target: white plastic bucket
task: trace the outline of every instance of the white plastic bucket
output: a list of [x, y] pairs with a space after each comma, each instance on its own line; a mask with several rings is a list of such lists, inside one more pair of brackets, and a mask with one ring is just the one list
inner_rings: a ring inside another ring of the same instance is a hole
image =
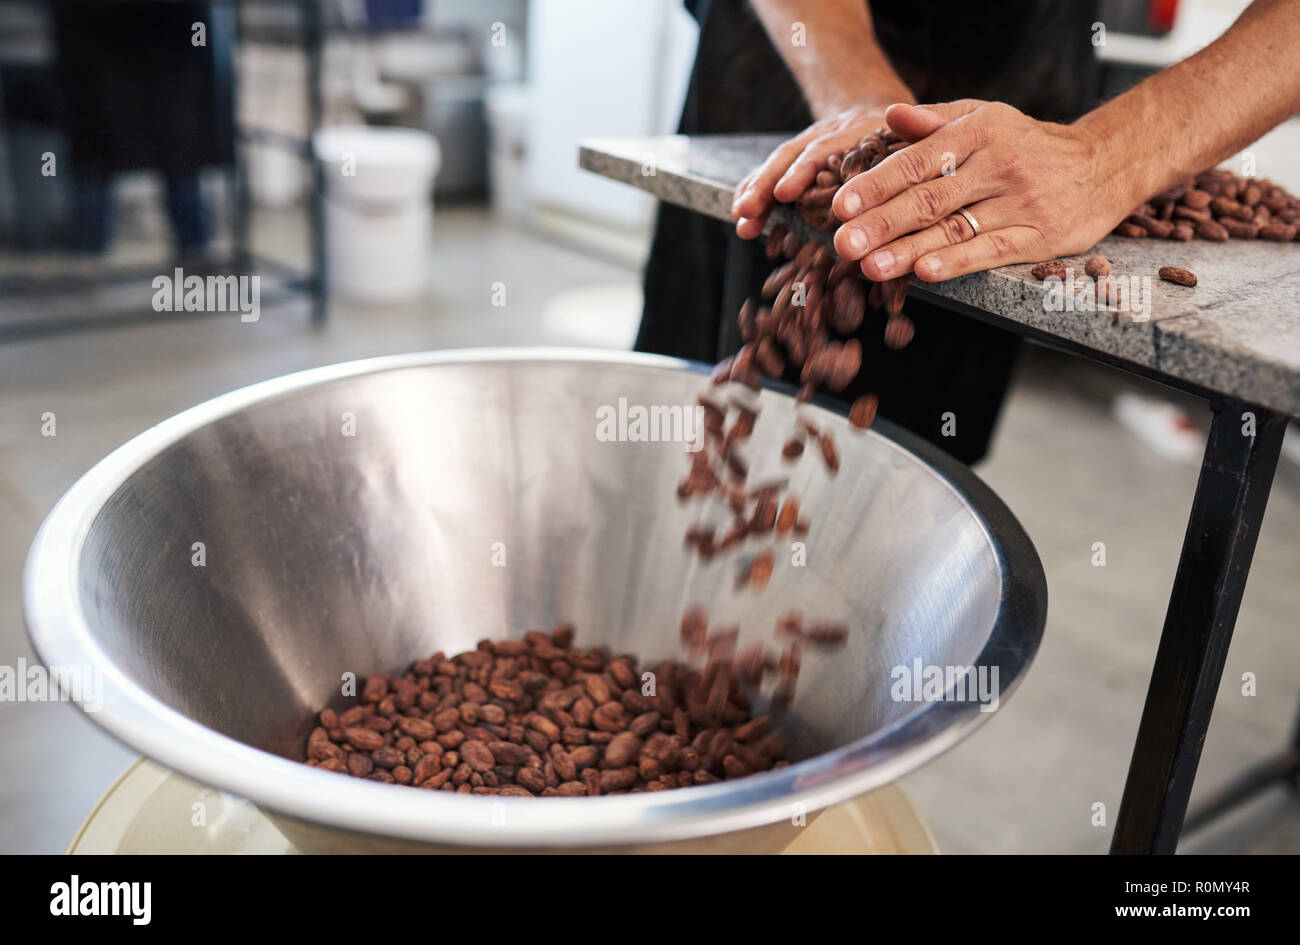
[[324, 169], [326, 267], [331, 291], [351, 300], [372, 303], [394, 303], [416, 299], [427, 289], [432, 237], [432, 182], [440, 167], [441, 152], [434, 136], [415, 129], [362, 126], [337, 126], [323, 129], [315, 135], [314, 152]]

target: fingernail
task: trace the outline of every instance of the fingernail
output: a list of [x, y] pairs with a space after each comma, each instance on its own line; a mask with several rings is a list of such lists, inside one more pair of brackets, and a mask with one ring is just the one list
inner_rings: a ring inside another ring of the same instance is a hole
[[937, 277], [941, 271], [941, 265], [938, 260], [931, 258], [927, 258], [918, 261], [915, 267], [918, 271], [928, 276]]
[[868, 247], [868, 241], [866, 233], [859, 227], [851, 227], [848, 232], [846, 239], [848, 248], [851, 252], [859, 255], [865, 253]]
[[845, 212], [851, 216], [856, 215], [862, 210], [862, 200], [855, 192], [850, 191], [845, 194], [842, 205]]
[[895, 258], [892, 252], [883, 248], [872, 256], [872, 260], [879, 272], [884, 275], [889, 274], [893, 269], [895, 265]]

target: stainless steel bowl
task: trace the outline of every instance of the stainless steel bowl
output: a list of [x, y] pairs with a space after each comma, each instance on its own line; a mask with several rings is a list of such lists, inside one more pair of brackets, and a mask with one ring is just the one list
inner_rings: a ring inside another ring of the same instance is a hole
[[[675, 843], [751, 849], [778, 844], [794, 819], [894, 780], [950, 747], [991, 715], [973, 701], [895, 701], [890, 692], [894, 667], [974, 665], [997, 669], [1002, 700], [1014, 687], [1042, 637], [1047, 598], [1041, 564], [1026, 535], [1002, 503], [969, 470], [885, 421], [864, 436], [849, 431], [844, 417], [817, 406], [818, 422], [837, 432], [844, 468], [833, 480], [811, 454], [794, 467], [793, 483], [813, 521], [804, 568], [782, 559], [763, 595], [734, 592], [734, 560], [702, 564], [682, 551], [683, 532], [701, 510], [674, 497], [685, 464], [682, 443], [605, 442], [595, 435], [601, 405], [689, 405], [703, 382], [700, 366], [653, 356], [530, 349], [421, 353], [336, 365], [268, 381], [211, 400], [150, 429], [105, 458], [68, 491], [44, 523], [30, 552], [24, 583], [28, 630], [48, 666], [94, 668], [104, 681], [103, 706], [89, 717], [122, 741], [186, 776], [252, 799], [306, 848], [477, 847], [638, 847]], [[851, 642], [833, 655], [806, 654], [787, 727], [797, 762], [777, 772], [691, 789], [592, 799], [505, 799], [403, 789], [314, 770], [298, 762], [313, 711], [337, 699], [343, 675], [398, 670], [415, 658], [568, 620], [581, 641], [654, 658], [677, 656], [679, 615], [692, 603], [743, 627], [742, 641], [769, 638], [775, 613], [790, 608], [850, 622]], [[784, 471], [776, 459], [795, 406], [788, 394], [767, 390], [750, 454], [755, 478]]]

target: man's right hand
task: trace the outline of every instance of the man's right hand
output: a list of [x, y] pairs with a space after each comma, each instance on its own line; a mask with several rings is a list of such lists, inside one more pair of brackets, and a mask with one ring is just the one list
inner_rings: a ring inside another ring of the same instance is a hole
[[778, 147], [737, 186], [732, 212], [737, 234], [744, 239], [755, 239], [761, 234], [767, 217], [775, 203], [793, 203], [810, 187], [829, 156], [850, 149], [863, 137], [886, 125], [883, 106], [855, 106], [830, 117], [815, 122], [802, 132]]
[[[752, 8], [798, 85], [816, 122], [777, 149], [738, 186], [732, 208], [738, 235], [749, 240], [758, 237], [775, 202], [794, 202], [809, 187], [828, 156], [854, 146], [862, 137], [884, 126], [884, 109], [897, 102], [915, 104], [912, 94], [894, 70], [876, 38], [868, 4], [862, 0], [818, 0], [816, 4], [800, 0], [751, 0]], [[791, 31], [794, 24], [800, 27], [805, 41], [794, 43]]]

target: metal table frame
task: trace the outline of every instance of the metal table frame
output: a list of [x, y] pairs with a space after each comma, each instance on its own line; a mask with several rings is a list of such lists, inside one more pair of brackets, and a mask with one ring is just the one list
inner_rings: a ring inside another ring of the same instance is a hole
[[[1111, 845], [1111, 854], [1174, 854], [1184, 826], [1198, 827], [1271, 784], [1283, 779], [1295, 785], [1300, 774], [1300, 721], [1290, 748], [1249, 772], [1188, 817], [1188, 803], [1274, 475], [1288, 418], [1270, 409], [1238, 400], [1068, 341], [943, 296], [921, 282], [908, 287], [913, 296], [1017, 334], [1043, 346], [1147, 378], [1208, 401], [1213, 417]], [[763, 279], [754, 271], [752, 251], [734, 235], [726, 264], [720, 350], [733, 350], [740, 344], [733, 314]], [[786, 209], [773, 212], [771, 221], [828, 243], [830, 236], [810, 229]], [[1247, 414], [1253, 415], [1254, 436], [1246, 435]]]

